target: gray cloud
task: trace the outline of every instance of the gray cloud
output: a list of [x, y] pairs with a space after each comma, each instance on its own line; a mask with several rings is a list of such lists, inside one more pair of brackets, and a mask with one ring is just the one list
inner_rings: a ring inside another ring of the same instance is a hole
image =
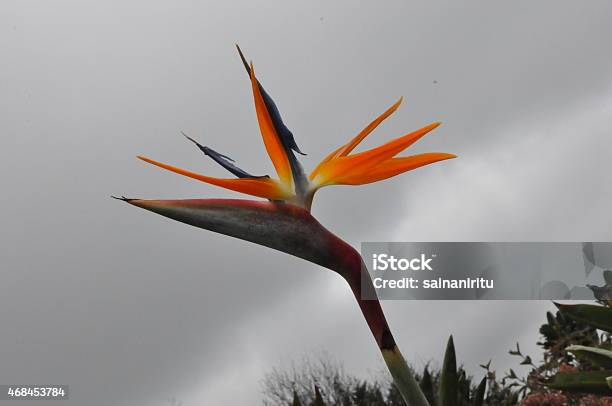
[[[603, 165], [610, 149], [610, 96], [612, 56], [604, 52], [612, 9], [609, 3], [538, 2], [388, 3], [316, 2], [216, 3], [176, 2], [4, 1], [0, 15], [0, 45], [4, 52], [0, 79], [0, 105], [3, 131], [0, 166], [4, 175], [0, 200], [2, 274], [0, 313], [5, 330], [0, 338], [1, 382], [61, 382], [71, 384], [72, 404], [105, 405], [160, 404], [173, 394], [191, 404], [251, 404], [259, 398], [259, 378], [273, 365], [322, 348], [338, 356], [356, 374], [381, 368], [379, 357], [348, 289], [336, 275], [280, 253], [185, 226], [115, 202], [106, 196], [121, 193], [143, 197], [225, 197], [233, 194], [158, 170], [134, 159], [137, 153], [216, 175], [223, 173], [179, 134], [180, 130], [234, 158], [251, 171], [273, 173], [257, 131], [248, 82], [232, 45], [239, 41], [308, 156], [303, 161], [310, 169], [326, 153], [346, 140], [403, 94], [405, 104], [366, 141], [368, 147], [437, 119], [445, 123], [413, 150], [455, 152], [461, 157], [372, 186], [331, 188], [318, 193], [313, 212], [327, 226], [352, 243], [369, 240], [610, 240], [610, 175]], [[502, 370], [513, 362], [503, 355], [516, 338], [534, 354], [535, 333], [549, 303], [451, 303], [388, 302], [383, 304], [405, 354], [417, 364], [440, 358], [447, 334], [455, 333], [459, 356], [472, 371], [491, 356]], [[494, 329], [479, 331], [482, 321]]]

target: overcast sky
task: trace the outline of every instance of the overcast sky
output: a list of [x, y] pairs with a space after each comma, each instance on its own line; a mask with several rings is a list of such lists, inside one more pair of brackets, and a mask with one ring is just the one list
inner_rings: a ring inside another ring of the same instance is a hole
[[[370, 147], [439, 119], [444, 124], [412, 149], [456, 153], [460, 158], [417, 170], [377, 185], [329, 188], [317, 193], [312, 212], [327, 227], [356, 246], [362, 241], [610, 241], [611, 237], [612, 57], [610, 50], [612, 6], [609, 1], [422, 2], [286, 1], [249, 2], [41, 0], [4, 0], [0, 6], [0, 168], [3, 174], [1, 199], [0, 384], [69, 383], [72, 405], [164, 405], [172, 395], [189, 405], [246, 405], [260, 402], [260, 380], [269, 369], [322, 350], [333, 354], [351, 372], [365, 377], [385, 367], [347, 286], [337, 275], [290, 256], [168, 220], [110, 199], [111, 193], [144, 198], [231, 197], [235, 194], [155, 168], [135, 159], [137, 153], [214, 175], [225, 174], [180, 135], [180, 130], [232, 157], [253, 173], [273, 173], [256, 125], [249, 82], [232, 44], [239, 42], [306, 154], [303, 164], [310, 169], [328, 152], [343, 143], [402, 95], [405, 103], [365, 143]], [[517, 339], [534, 355], [537, 332], [550, 302], [419, 302], [397, 301], [382, 303], [404, 355], [420, 367], [429, 360], [440, 361], [447, 336], [454, 333], [459, 359], [473, 372], [491, 358], [498, 371], [518, 364], [505, 354]]]

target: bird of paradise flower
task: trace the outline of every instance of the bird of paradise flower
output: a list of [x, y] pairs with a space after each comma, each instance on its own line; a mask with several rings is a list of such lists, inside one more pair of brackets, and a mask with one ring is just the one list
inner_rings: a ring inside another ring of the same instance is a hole
[[232, 159], [188, 137], [205, 154], [233, 174], [236, 178], [215, 178], [159, 162], [143, 156], [137, 157], [144, 161], [176, 173], [214, 185], [269, 200], [263, 201], [224, 199], [149, 200], [120, 197], [123, 201], [187, 224], [249, 241], [294, 255], [337, 272], [347, 281], [352, 290], [364, 317], [398, 388], [408, 405], [423, 406], [428, 404], [397, 346], [378, 300], [365, 300], [364, 297], [375, 297], [373, 286], [361, 257], [355, 249], [323, 227], [310, 213], [313, 196], [318, 189], [331, 185], [360, 185], [380, 181], [419, 167], [455, 157], [447, 153], [426, 153], [402, 157], [396, 156], [441, 124], [436, 122], [364, 152], [352, 153], [360, 142], [400, 106], [402, 98], [365, 127], [358, 135], [326, 156], [307, 177], [294, 153], [302, 154], [291, 131], [286, 127], [274, 102], [256, 78], [254, 69], [237, 46], [238, 51], [250, 79], [259, 128], [268, 154], [279, 178], [253, 175], [236, 166]]

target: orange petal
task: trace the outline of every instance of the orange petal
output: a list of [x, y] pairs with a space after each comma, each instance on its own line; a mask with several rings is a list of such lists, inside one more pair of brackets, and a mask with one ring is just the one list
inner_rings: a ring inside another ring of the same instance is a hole
[[401, 96], [400, 99], [393, 105], [369, 124], [355, 137], [350, 141], [332, 152], [321, 161], [312, 173], [312, 176], [316, 176], [322, 165], [332, 159], [347, 155], [368, 135], [383, 121], [396, 111], [403, 99]]
[[156, 161], [142, 156], [138, 156], [139, 159], [167, 170], [195, 179], [211, 184], [235, 191], [255, 196], [273, 200], [283, 200], [288, 198], [289, 194], [284, 191], [277, 181], [269, 178], [248, 178], [226, 179], [211, 177], [203, 175], [176, 167], [162, 163]]
[[334, 157], [346, 156], [368, 135], [383, 121], [396, 111], [400, 105], [404, 97], [400, 97], [400, 99], [392, 106], [374, 120], [367, 126], [354, 138], [350, 142], [346, 144], [338, 151]]
[[457, 157], [453, 154], [441, 153], [425, 153], [407, 157], [392, 158], [377, 165], [361, 173], [351, 173], [344, 177], [337, 179], [334, 184], [359, 185], [366, 184], [375, 182], [389, 178], [413, 169], [433, 163]]
[[279, 136], [276, 132], [274, 125], [261, 94], [252, 63], [251, 66], [251, 80], [256, 112], [261, 134], [268, 154], [272, 162], [281, 181], [284, 185], [291, 186], [293, 181], [289, 160]]
[[318, 173], [310, 176], [319, 186], [335, 183], [338, 179], [348, 176], [353, 173], [362, 173], [366, 170], [396, 155], [414, 143], [426, 134], [439, 126], [440, 122], [435, 122], [431, 124], [413, 132], [393, 140], [373, 149], [352, 155], [340, 157], [333, 159], [322, 165]]

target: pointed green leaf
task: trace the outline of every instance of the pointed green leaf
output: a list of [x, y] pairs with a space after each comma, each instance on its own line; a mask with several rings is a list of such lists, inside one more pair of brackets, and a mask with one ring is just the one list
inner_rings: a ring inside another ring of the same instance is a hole
[[452, 334], [448, 341], [440, 377], [440, 383], [438, 401], [439, 406], [458, 406], [458, 377], [457, 373], [455, 349]]
[[612, 308], [602, 306], [585, 304], [570, 305], [555, 303], [555, 304], [563, 314], [577, 321], [582, 322], [591, 326], [608, 332], [612, 332]]
[[434, 387], [432, 378], [427, 366], [426, 366], [424, 370], [420, 385], [419, 385], [428, 402], [431, 404], [435, 404], [434, 391]]
[[546, 315], [548, 324], [552, 326], [558, 323], [554, 316], [551, 312], [547, 312]]
[[595, 365], [604, 368], [608, 369], [612, 369], [612, 351], [594, 347], [590, 347], [578, 345], [567, 346], [566, 350], [574, 354], [577, 358], [586, 360]]
[[481, 381], [478, 386], [474, 397], [474, 403], [473, 401], [474, 406], [482, 406], [484, 402], [484, 400], [486, 389], [486, 385], [487, 379], [485, 375]]
[[551, 388], [573, 392], [582, 392], [609, 396], [612, 395], [612, 389], [608, 386], [607, 379], [608, 377], [612, 376], [612, 370], [607, 370], [603, 371], [584, 371], [568, 373], [557, 373], [546, 385]]

